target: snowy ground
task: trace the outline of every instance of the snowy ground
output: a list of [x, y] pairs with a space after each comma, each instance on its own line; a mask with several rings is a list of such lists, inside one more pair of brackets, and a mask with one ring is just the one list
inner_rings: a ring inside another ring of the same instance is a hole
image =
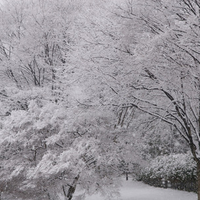
[[[197, 199], [197, 195], [196, 194], [191, 192], [187, 192], [170, 189], [165, 189], [152, 187], [147, 185], [140, 182], [132, 181], [124, 181], [123, 184], [123, 186], [120, 191], [122, 200], [195, 200]], [[86, 200], [104, 200], [104, 198], [99, 195], [92, 195], [94, 196], [86, 197]]]

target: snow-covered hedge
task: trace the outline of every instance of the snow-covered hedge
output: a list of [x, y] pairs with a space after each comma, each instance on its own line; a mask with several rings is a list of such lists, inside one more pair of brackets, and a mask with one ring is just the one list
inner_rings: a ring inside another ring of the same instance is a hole
[[170, 155], [160, 156], [151, 161], [148, 167], [145, 168], [142, 172], [141, 176], [141, 180], [148, 184], [160, 187], [169, 187], [177, 189], [185, 190], [190, 191], [196, 191], [196, 164], [195, 162], [192, 158], [191, 154], [187, 153], [189, 154], [182, 154]]

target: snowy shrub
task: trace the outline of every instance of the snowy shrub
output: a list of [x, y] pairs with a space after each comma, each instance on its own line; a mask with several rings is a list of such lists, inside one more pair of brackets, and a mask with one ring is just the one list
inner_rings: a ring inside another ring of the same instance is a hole
[[160, 156], [151, 161], [149, 165], [142, 172], [141, 176], [141, 180], [148, 184], [160, 187], [171, 187], [177, 189], [193, 191], [195, 191], [196, 185], [196, 164], [191, 155], [189, 153], [187, 154], [182, 154], [168, 155]]

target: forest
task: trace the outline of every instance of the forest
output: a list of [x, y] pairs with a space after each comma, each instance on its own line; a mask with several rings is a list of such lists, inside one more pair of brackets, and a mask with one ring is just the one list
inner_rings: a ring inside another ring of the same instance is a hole
[[[194, 0], [45, 0], [0, 0], [0, 7], [0, 164], [0, 199], [37, 200], [75, 200], [73, 196], [78, 186], [88, 196], [99, 192], [109, 200], [116, 200], [118, 195], [122, 177], [126, 179], [135, 179], [154, 186], [163, 187], [171, 187], [176, 189], [196, 192], [200, 200], [200, 15], [200, 0]], [[83, 194], [79, 199], [85, 199]]]

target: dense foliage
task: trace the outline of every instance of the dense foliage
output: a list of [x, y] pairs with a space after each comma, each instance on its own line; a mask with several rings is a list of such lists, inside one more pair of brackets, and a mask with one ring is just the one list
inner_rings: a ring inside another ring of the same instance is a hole
[[196, 164], [194, 160], [191, 155], [192, 154], [187, 153], [189, 154], [177, 154], [165, 156], [160, 156], [152, 160], [148, 166], [143, 170], [140, 178], [144, 182], [154, 186], [165, 187], [171, 187], [177, 189], [185, 190], [190, 191], [195, 191], [196, 193], [196, 185], [197, 177]]

